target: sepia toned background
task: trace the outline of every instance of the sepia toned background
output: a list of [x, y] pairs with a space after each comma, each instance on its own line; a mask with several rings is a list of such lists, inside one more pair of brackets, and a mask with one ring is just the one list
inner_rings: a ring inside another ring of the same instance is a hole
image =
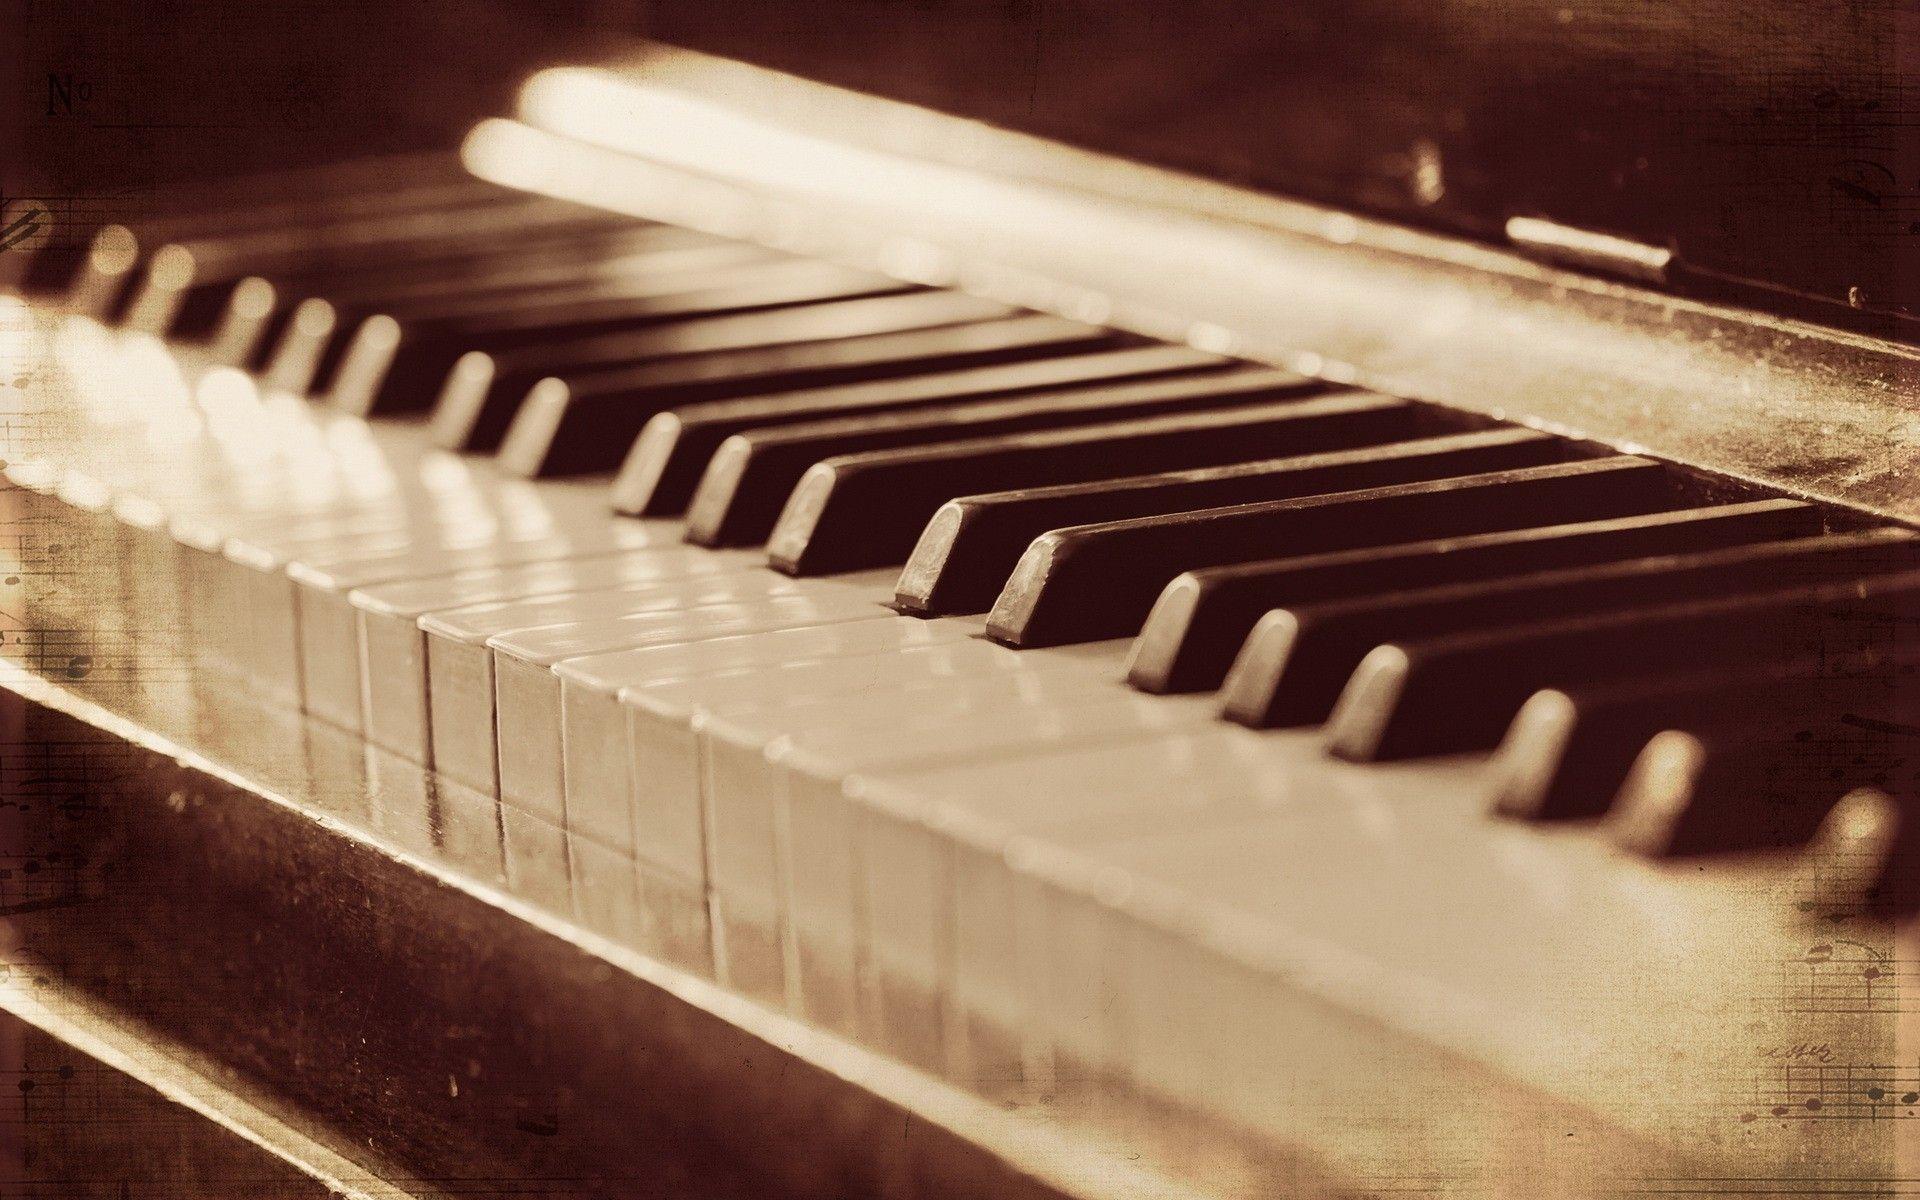
[[[59, 237], [80, 238], [180, 185], [363, 154], [454, 145], [478, 118], [510, 112], [520, 83], [537, 67], [617, 56], [646, 36], [1196, 174], [1484, 242], [1498, 242], [1509, 217], [1542, 216], [1676, 250], [1678, 291], [1912, 343], [1920, 304], [1920, 9], [1902, 0], [1714, 0], [1696, 5], [1528, 0], [1098, 3], [1089, 0], [605, 0], [595, 3], [178, 0], [140, 5], [89, 0], [0, 0], [0, 202], [44, 203]], [[247, 1149], [191, 1121], [132, 1081], [15, 1021], [0, 1024], [0, 1200], [18, 1172], [23, 1196], [200, 1194], [215, 1183], [237, 1194], [307, 1194]], [[1807, 948], [1780, 962], [1783, 1025], [1840, 1028], [1858, 1044], [1745, 1032], [1760, 1062], [1743, 1113], [1800, 1118], [1859, 1090], [1847, 1057], [1891, 1058], [1891, 1019], [1913, 1020], [1898, 992], [1913, 976], [1911, 951], [1809, 936]], [[325, 937], [335, 919], [290, 882], [307, 846], [255, 812], [287, 871], [261, 885], [277, 907], [310, 921], [286, 937]], [[383, 1099], [426, 1111], [441, 1100], [444, 1074], [409, 1024], [378, 1050], [410, 1069]], [[220, 907], [217, 897], [175, 896], [174, 927], [141, 927], [137, 893], [112, 914], [142, 952], [158, 953]], [[1808, 1010], [1799, 995], [1885, 959], [1892, 981]], [[579, 1101], [557, 1143], [546, 1110], [512, 1113], [497, 1123], [533, 1145], [565, 1145]], [[1851, 1194], [1898, 1194], [1877, 1126], [1853, 1134], [1878, 1155]], [[585, 1028], [540, 1082], [595, 1062], [611, 1032]], [[1648, 1109], [1688, 1113], [1725, 1100], [1736, 1085], [1714, 1078], [1695, 1096], [1648, 1096]], [[436, 976], [424, 952], [381, 994], [402, 1011]], [[151, 1147], [172, 1146], [176, 1192], [121, 1190], [152, 1173]], [[1380, 1100], [1424, 1121], [1444, 1099], [1405, 1096], [1391, 1077], [1379, 1080]], [[1649, 1013], [1635, 1048], [1674, 1061], [1686, 1056]], [[329, 1026], [317, 1019], [298, 1043], [327, 1083]], [[226, 976], [205, 985], [234, 1011], [248, 1008], [251, 982]], [[95, 745], [87, 786], [113, 788], [114, 753]], [[477, 1161], [498, 1150], [471, 1128], [445, 1143]], [[333, 997], [350, 989], [293, 963], [287, 976]], [[552, 963], [532, 957], [513, 986], [535, 994]], [[167, 1002], [188, 1009], [199, 981], [169, 977]], [[1652, 948], [1643, 962], [1649, 979], [1687, 971]], [[181, 1019], [213, 1039], [224, 1034], [212, 1008]], [[371, 1102], [355, 1134], [392, 1136]], [[1596, 992], [1596, 1008], [1637, 986], [1621, 978]], [[581, 974], [564, 995], [593, 997], [600, 981]], [[800, 1120], [776, 1133], [798, 1145], [815, 1131]], [[630, 1149], [610, 1139], [591, 1148], [613, 1160]], [[457, 1011], [466, 997], [442, 994], [434, 1011]], [[1542, 1128], [1558, 1114], [1529, 1113], [1515, 1119]], [[1764, 1011], [1773, 995], [1733, 998]], [[731, 1078], [750, 1091], [756, 1063]], [[328, 1012], [345, 1028], [350, 1002]]]

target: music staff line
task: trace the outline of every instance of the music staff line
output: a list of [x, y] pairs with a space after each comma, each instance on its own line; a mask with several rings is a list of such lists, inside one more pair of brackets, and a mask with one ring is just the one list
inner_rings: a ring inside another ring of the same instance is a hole
[[1920, 960], [1900, 960], [1859, 942], [1837, 940], [1812, 946], [1802, 957], [1779, 963], [1779, 991], [1774, 997], [1783, 1012], [1885, 1014], [1909, 1011], [1910, 997], [1920, 993]]
[[1920, 1059], [1909, 1065], [1788, 1063], [1756, 1081], [1752, 1099], [1753, 1107], [1740, 1115], [1743, 1123], [1766, 1117], [1784, 1120], [1859, 1120], [1870, 1121], [1920, 1118]]

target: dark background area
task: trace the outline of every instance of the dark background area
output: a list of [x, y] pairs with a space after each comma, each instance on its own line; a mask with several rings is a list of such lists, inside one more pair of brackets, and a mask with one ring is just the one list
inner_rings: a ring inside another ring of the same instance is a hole
[[1537, 215], [1676, 248], [1697, 291], [1909, 336], [1920, 290], [1920, 7], [1909, 0], [1295, 0], [1203, 0], [1156, 4], [1086, 0], [722, 0], [474, 0], [403, 5], [366, 0], [0, 0], [0, 65], [9, 102], [0, 116], [0, 194], [47, 197], [55, 211], [112, 220], [115, 202], [180, 180], [386, 149], [451, 145], [476, 117], [507, 111], [517, 82], [539, 64], [598, 58], [641, 34], [1162, 164], [1469, 236], [1496, 240], [1508, 215]]
[[600, 55], [643, 25], [643, 0], [457, 0], [421, 3], [352, 0], [0, 0], [0, 194], [46, 199], [57, 216], [68, 206], [101, 213], [167, 186], [220, 176], [384, 151], [453, 146], [477, 117], [507, 113], [518, 84], [537, 66]]

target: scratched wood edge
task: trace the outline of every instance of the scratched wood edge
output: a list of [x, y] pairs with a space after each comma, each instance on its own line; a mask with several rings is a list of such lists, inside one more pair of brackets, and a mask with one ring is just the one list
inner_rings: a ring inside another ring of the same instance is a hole
[[749, 239], [1272, 363], [1316, 376], [1476, 411], [1909, 522], [1920, 519], [1920, 351], [1911, 346], [1543, 265], [1520, 255], [1195, 178], [693, 52], [657, 47], [604, 66], [538, 72], [523, 89], [517, 122], [484, 121], [467, 140], [468, 166], [496, 182]]
[[[1047, 1110], [1011, 1111], [631, 951], [338, 818], [269, 789], [69, 689], [31, 674], [10, 671], [0, 685], [21, 703], [87, 729], [157, 768], [170, 786], [121, 793], [115, 802], [166, 814], [170, 827], [281, 825], [263, 844], [293, 832], [295, 860], [352, 882], [358, 871], [425, 901], [416, 909], [395, 914], [386, 932], [404, 946], [420, 918], [456, 912], [461, 928], [480, 926], [513, 946], [478, 947], [475, 963], [434, 963], [436, 971], [487, 970], [522, 954], [553, 970], [552, 1012], [577, 1014], [581, 1025], [630, 1017], [618, 1001], [638, 995], [678, 1017], [645, 1030], [631, 1022], [620, 1036], [643, 1043], [645, 1052], [712, 1075], [715, 1062], [737, 1064], [739, 1077], [708, 1079], [718, 1089], [737, 1083], [751, 1106], [797, 1105], [804, 1111], [774, 1112], [775, 1124], [706, 1131], [746, 1156], [852, 1154], [879, 1149], [881, 1161], [802, 1173], [801, 1182], [825, 1181], [793, 1195], [847, 1196], [849, 1180], [871, 1183], [873, 1195], [1046, 1197], [1079, 1200], [1205, 1200], [1220, 1193], [1159, 1169], [1151, 1156]], [[290, 1096], [287, 1108], [318, 1122], [312, 1135], [210, 1080], [193, 1062], [213, 1058], [222, 1070], [249, 1074], [250, 1062], [229, 1062], [220, 1047], [168, 1028], [168, 1017], [127, 1011], [126, 997], [97, 995], [79, 975], [224, 969], [219, 961], [163, 966], [130, 960], [155, 946], [111, 945], [85, 930], [47, 933], [84, 903], [15, 916], [13, 937], [52, 981], [36, 994], [13, 983], [0, 991], [0, 1005], [62, 1037], [117, 1056], [109, 1063], [191, 1108], [219, 1111], [241, 1132], [317, 1177], [354, 1182], [370, 1200], [440, 1194], [431, 1184], [445, 1172], [424, 1173], [387, 1143], [371, 1157], [410, 1168], [399, 1189], [380, 1190], [375, 1162], [351, 1163], [363, 1139], [331, 1139], [324, 1130], [340, 1118]], [[217, 889], [243, 864], [197, 860], [135, 834], [128, 848], [171, 872], [206, 871], [194, 887]], [[856, 1138], [827, 1144], [846, 1130], [901, 1129], [906, 1154]], [[245, 942], [251, 926], [273, 927], [274, 913], [249, 912], [229, 933]], [[758, 1143], [769, 1128], [790, 1136], [801, 1129], [824, 1135], [816, 1142]], [[256, 946], [228, 945], [251, 970], [271, 966]], [[276, 1102], [285, 1095], [285, 1079], [254, 1080]], [[468, 1023], [515, 1013], [449, 1013]], [[189, 792], [209, 800], [183, 810], [176, 800]], [[1324, 1180], [1303, 1194], [1334, 1194], [1339, 1185]], [[727, 1041], [692, 1055], [686, 1042]], [[1294, 1165], [1293, 1178], [1306, 1182], [1315, 1171]], [[747, 1189], [714, 1194], [758, 1194], [766, 1176]], [[55, 1003], [46, 987], [73, 989]], [[101, 960], [74, 964], [75, 950]], [[213, 847], [233, 848], [216, 833]], [[837, 1110], [838, 1121], [813, 1118]]]
[[0, 1009], [107, 1068], [140, 1083], [166, 1101], [220, 1131], [235, 1138], [345, 1200], [417, 1200], [418, 1194], [389, 1182], [402, 1173], [390, 1167], [369, 1167], [364, 1148], [353, 1154], [304, 1130], [241, 1090], [213, 1077], [190, 1050], [153, 1029], [131, 1025], [103, 1010], [41, 962], [17, 953], [0, 954]]

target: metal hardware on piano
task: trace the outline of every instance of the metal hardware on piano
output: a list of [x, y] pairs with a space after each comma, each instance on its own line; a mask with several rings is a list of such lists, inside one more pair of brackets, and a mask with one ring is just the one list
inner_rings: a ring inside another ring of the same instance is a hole
[[1670, 254], [1537, 221], [1496, 249], [1198, 180], [682, 52], [657, 51], [629, 68], [546, 71], [452, 155], [386, 159], [207, 191], [189, 208], [25, 257], [0, 311], [8, 392], [4, 651], [31, 739], [93, 775], [16, 765], [57, 803], [24, 821], [22, 895], [4, 1007], [206, 1110], [330, 1188], [427, 1195], [457, 1179], [547, 1178], [554, 1194], [1056, 1195], [1589, 1194], [1911, 1178], [1920, 1082], [1915, 941], [1920, 513], [1912, 346], [1661, 291]]

